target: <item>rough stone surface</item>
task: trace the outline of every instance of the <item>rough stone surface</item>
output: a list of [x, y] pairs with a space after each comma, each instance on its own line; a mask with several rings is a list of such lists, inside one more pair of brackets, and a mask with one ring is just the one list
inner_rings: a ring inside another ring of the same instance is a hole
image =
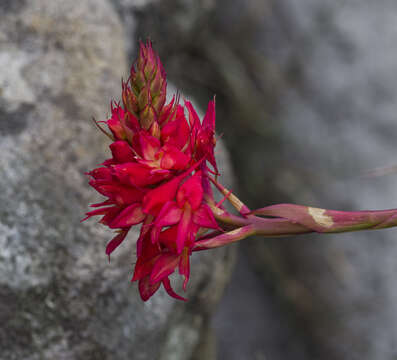
[[[129, 283], [134, 259], [134, 234], [129, 237], [108, 263], [103, 250], [112, 234], [92, 221], [80, 224], [80, 220], [87, 208], [87, 204], [96, 200], [83, 173], [103, 160], [107, 144], [106, 139], [90, 123], [91, 115], [102, 121], [108, 113], [110, 100], [120, 96], [120, 78], [127, 73], [123, 29], [111, 5], [104, 0], [62, 1], [1, 1], [0, 10], [0, 119], [0, 360], [73, 359], [142, 359], [157, 358], [166, 359], [188, 359], [201, 335], [200, 330], [219, 299], [230, 270], [233, 254], [228, 249], [199, 254], [193, 257], [192, 274], [187, 304], [178, 303], [161, 292], [145, 304], [140, 301], [136, 286]], [[227, 154], [221, 150], [219, 162], [227, 163]], [[225, 180], [231, 178], [230, 169], [225, 168]]]

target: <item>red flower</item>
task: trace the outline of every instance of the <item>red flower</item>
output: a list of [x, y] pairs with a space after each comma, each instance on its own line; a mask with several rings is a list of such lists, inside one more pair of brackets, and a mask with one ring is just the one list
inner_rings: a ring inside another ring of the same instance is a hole
[[218, 226], [209, 207], [203, 201], [202, 175], [201, 172], [197, 172], [182, 184], [176, 194], [176, 199], [165, 203], [155, 220], [152, 232], [152, 242], [156, 243], [161, 229], [165, 227], [178, 224], [178, 226], [175, 240], [177, 253], [180, 254], [185, 246], [192, 248], [198, 231], [200, 227], [217, 229]]
[[[132, 281], [139, 281], [138, 287], [142, 299], [146, 301], [163, 285], [168, 294], [177, 299], [186, 300], [173, 291], [169, 277], [177, 269], [184, 278], [183, 287], [185, 291], [190, 275], [190, 256], [192, 252], [223, 246], [255, 234], [268, 237], [307, 233], [315, 231], [319, 233], [352, 231], [364, 229], [375, 229], [397, 226], [397, 210], [343, 212], [290, 204], [279, 204], [252, 211], [231, 192], [224, 188], [210, 173], [219, 174], [214, 156], [215, 138], [215, 101], [210, 101], [202, 123], [190, 102], [184, 102], [189, 116], [186, 120], [183, 106], [179, 105], [177, 95], [166, 105], [166, 75], [159, 59], [149, 43], [140, 45], [139, 57], [127, 81], [122, 83], [122, 105], [111, 102], [111, 118], [106, 121], [110, 134], [96, 122], [101, 131], [113, 140], [110, 146], [112, 157], [87, 174], [91, 177], [89, 184], [105, 197], [104, 201], [90, 206], [96, 209], [87, 212], [85, 220], [93, 216], [101, 216], [100, 223], [116, 230], [116, 236], [107, 244], [105, 252], [108, 256], [123, 242], [132, 226], [142, 223], [140, 235], [137, 241], [137, 260]], [[235, 216], [214, 201], [210, 180], [240, 214]], [[226, 225], [223, 230], [216, 222]], [[213, 170], [208, 168], [207, 162], [212, 165]]]
[[214, 154], [214, 148], [216, 143], [215, 134], [215, 100], [209, 102], [207, 110], [202, 123], [201, 123], [197, 114], [191, 103], [187, 100], [185, 103], [189, 113], [189, 121], [192, 127], [192, 131], [191, 140], [195, 155], [197, 159], [204, 158], [210, 162], [217, 174], [218, 172]]
[[[137, 260], [132, 281], [139, 281], [139, 289], [142, 300], [146, 301], [157, 291], [162, 283], [169, 295], [177, 299], [186, 301], [186, 299], [176, 294], [172, 288], [169, 277], [179, 266], [179, 272], [188, 279], [189, 275], [189, 253], [188, 249], [181, 254], [177, 254], [173, 249], [172, 245], [175, 234], [174, 228], [170, 228], [161, 234], [159, 243], [153, 244], [148, 237], [144, 238], [142, 245], [142, 251]], [[172, 247], [167, 247], [167, 242]]]
[[123, 242], [132, 226], [143, 223], [140, 236], [137, 242], [137, 259], [133, 280], [139, 280], [139, 290], [143, 301], [151, 297], [162, 284], [168, 293], [175, 298], [185, 300], [173, 291], [168, 277], [177, 267], [185, 279], [183, 286], [185, 290], [189, 277], [189, 259], [200, 228], [217, 229], [218, 226], [206, 201], [212, 194], [208, 185], [206, 161], [210, 162], [217, 173], [213, 149], [215, 142], [214, 138], [215, 118], [214, 101], [210, 103], [202, 124], [190, 102], [185, 102], [189, 115], [189, 121], [186, 120], [184, 109], [175, 97], [165, 105], [166, 89], [166, 76], [160, 61], [149, 43], [145, 45], [141, 44], [139, 58], [131, 70], [131, 75], [127, 82], [122, 82], [122, 104], [111, 103], [111, 118], [105, 121], [111, 133], [106, 134], [114, 140], [110, 147], [112, 157], [104, 162], [102, 166], [87, 173], [91, 178], [89, 184], [108, 199], [100, 203], [91, 205], [97, 209], [88, 212], [84, 220], [92, 216], [102, 216], [100, 222], [112, 229], [117, 229], [117, 234], [107, 245], [105, 254], [109, 255]]

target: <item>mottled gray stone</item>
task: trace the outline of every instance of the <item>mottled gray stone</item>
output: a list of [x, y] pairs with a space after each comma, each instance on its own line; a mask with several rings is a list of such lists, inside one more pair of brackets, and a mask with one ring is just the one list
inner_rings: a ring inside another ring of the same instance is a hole
[[[172, 358], [173, 353], [181, 354], [179, 359], [188, 359], [200, 337], [204, 321], [218, 301], [232, 264], [233, 253], [226, 249], [193, 255], [192, 277], [187, 295], [191, 302], [185, 304], [172, 300], [162, 290], [145, 304], [140, 300], [136, 285], [130, 285], [134, 249], [134, 232], [113, 255], [110, 265], [104, 253], [104, 248], [112, 233], [93, 221], [79, 224], [88, 204], [98, 199], [83, 173], [102, 161], [109, 152], [107, 139], [95, 129], [90, 120], [92, 116], [102, 121], [108, 113], [110, 99], [120, 97], [120, 78], [127, 73], [123, 29], [111, 5], [106, 0], [54, 1], [36, 0], [15, 3], [0, 15], [0, 108], [0, 360], [71, 359], [127, 359]], [[225, 180], [232, 179], [225, 151], [221, 148], [219, 162], [225, 166]]]

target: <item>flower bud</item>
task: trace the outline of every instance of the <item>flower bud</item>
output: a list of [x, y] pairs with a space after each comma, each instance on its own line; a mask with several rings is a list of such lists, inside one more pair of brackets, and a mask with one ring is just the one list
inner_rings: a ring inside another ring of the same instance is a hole
[[123, 83], [123, 91], [122, 96], [124, 107], [131, 113], [137, 116], [140, 124], [144, 129], [148, 130], [151, 126], [159, 117], [166, 101], [166, 75], [159, 58], [153, 50], [149, 40], [146, 44], [140, 43], [139, 56], [137, 62], [132, 68], [130, 73], [130, 77], [127, 83]]
[[147, 105], [140, 114], [140, 123], [143, 129], [148, 130], [155, 121], [157, 121], [157, 115], [155, 110], [151, 105]]
[[122, 99], [124, 107], [127, 110], [131, 113], [136, 114], [138, 113], [138, 108], [137, 97], [133, 90], [125, 83], [122, 83]]

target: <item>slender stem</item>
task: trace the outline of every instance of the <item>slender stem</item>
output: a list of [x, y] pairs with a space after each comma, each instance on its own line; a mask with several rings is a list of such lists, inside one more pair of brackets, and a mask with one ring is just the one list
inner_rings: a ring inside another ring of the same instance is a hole
[[259, 235], [265, 237], [282, 237], [313, 232], [313, 230], [307, 228], [302, 225], [295, 223], [291, 223], [289, 220], [280, 218], [268, 219], [252, 216], [248, 219], [243, 219], [245, 224], [245, 225], [231, 231], [206, 239], [196, 241], [194, 251], [198, 251], [208, 249], [220, 247], [243, 239], [253, 235]]
[[231, 204], [235, 207], [238, 212], [243, 215], [250, 213], [251, 211], [242, 201], [229, 190], [222, 185], [218, 182], [213, 177], [209, 176], [209, 178], [211, 181], [218, 189], [223, 195], [227, 196], [227, 198]]
[[195, 246], [193, 250], [197, 251], [220, 247], [229, 244], [243, 239], [247, 237], [255, 234], [255, 226], [252, 224], [245, 226], [231, 231], [214, 237], [209, 239], [201, 240], [195, 242]]
[[276, 237], [289, 236], [313, 232], [313, 230], [306, 227], [300, 224], [296, 223], [292, 223], [290, 220], [282, 218], [260, 218], [256, 217], [251, 219], [252, 223], [255, 229], [255, 234], [260, 235], [266, 237]]
[[224, 233], [213, 233], [195, 242], [194, 251], [220, 247], [243, 239], [252, 235], [259, 235], [265, 237], [276, 237], [289, 236], [314, 232], [323, 233], [349, 232], [354, 231], [385, 228], [397, 226], [397, 209], [374, 211], [362, 211], [350, 212], [330, 210], [292, 204], [279, 204], [252, 211], [233, 194], [209, 175], [210, 180], [226, 197], [239, 212], [240, 216], [233, 215], [215, 204], [212, 197], [206, 200], [213, 213], [215, 218], [225, 230], [232, 230]]
[[226, 224], [238, 226], [242, 226], [250, 224], [250, 221], [246, 218], [245, 218], [228, 213], [226, 210], [220, 208], [213, 204], [208, 204], [210, 207], [213, 213], [215, 218], [219, 221]]
[[343, 232], [385, 228], [397, 226], [397, 209], [368, 211], [340, 211], [323, 209], [293, 204], [277, 204], [253, 211], [252, 213], [264, 216], [269, 216], [286, 219], [292, 223], [299, 224], [313, 231], [322, 233]]

